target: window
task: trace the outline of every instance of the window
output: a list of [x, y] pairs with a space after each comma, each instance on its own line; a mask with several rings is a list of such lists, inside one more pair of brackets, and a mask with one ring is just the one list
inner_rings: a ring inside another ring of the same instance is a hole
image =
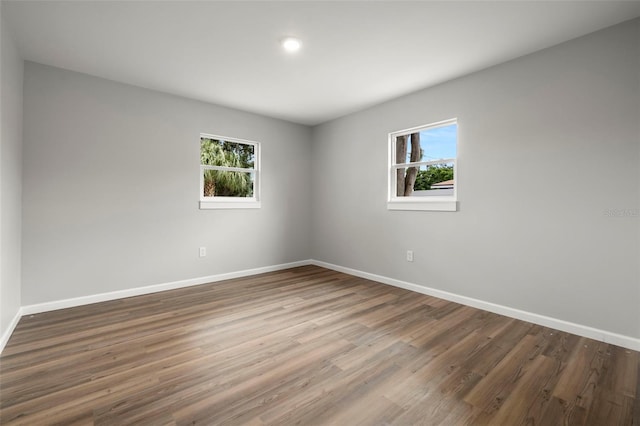
[[416, 210], [457, 211], [457, 171], [456, 167], [457, 147], [457, 119], [452, 119], [444, 121], [410, 129], [394, 132], [389, 135], [389, 155], [390, 159], [388, 209], [393, 210]]
[[259, 189], [259, 147], [259, 143], [232, 138], [201, 134], [200, 139], [200, 209], [246, 208], [260, 208]]

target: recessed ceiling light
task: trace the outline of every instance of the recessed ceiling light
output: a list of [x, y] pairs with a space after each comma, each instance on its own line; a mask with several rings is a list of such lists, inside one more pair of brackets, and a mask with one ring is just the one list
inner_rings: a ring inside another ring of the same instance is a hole
[[288, 52], [295, 52], [299, 50], [301, 46], [301, 41], [298, 39], [294, 37], [286, 37], [282, 39], [281, 43], [283, 48]]

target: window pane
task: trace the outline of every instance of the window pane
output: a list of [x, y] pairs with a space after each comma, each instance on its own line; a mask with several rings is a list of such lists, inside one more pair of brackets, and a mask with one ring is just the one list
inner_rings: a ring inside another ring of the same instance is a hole
[[456, 158], [457, 127], [456, 123], [446, 126], [433, 128], [424, 130], [420, 132], [420, 144], [423, 155], [422, 154], [423, 161], [427, 161], [443, 159]]
[[457, 124], [456, 123], [445, 126], [427, 129], [408, 135], [400, 136], [396, 138], [396, 154], [397, 164], [408, 162], [430, 161], [444, 159], [456, 158]]
[[247, 172], [221, 171], [219, 170], [203, 170], [204, 183], [203, 194], [206, 197], [222, 196], [229, 197], [254, 197], [254, 178], [253, 173]]
[[230, 142], [222, 140], [201, 137], [201, 165], [210, 165], [231, 167], [248, 168], [252, 169], [255, 168], [255, 146], [251, 144], [246, 144], [235, 142]]
[[396, 193], [398, 197], [409, 196], [452, 196], [454, 193], [454, 167], [453, 163], [436, 165], [415, 167], [396, 169], [397, 186]]

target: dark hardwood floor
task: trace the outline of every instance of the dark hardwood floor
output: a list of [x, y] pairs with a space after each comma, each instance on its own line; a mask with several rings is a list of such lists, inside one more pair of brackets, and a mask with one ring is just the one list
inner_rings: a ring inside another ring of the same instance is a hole
[[129, 425], [243, 424], [254, 425], [388, 425], [640, 425], [639, 353], [626, 349], [313, 266], [309, 266], [245, 278], [23, 317], [0, 358], [0, 424]]

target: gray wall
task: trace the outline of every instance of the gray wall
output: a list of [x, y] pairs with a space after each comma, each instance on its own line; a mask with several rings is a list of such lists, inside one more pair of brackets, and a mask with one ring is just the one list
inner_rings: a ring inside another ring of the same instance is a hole
[[[640, 218], [637, 214], [640, 206], [640, 20], [636, 20], [443, 84], [316, 127], [313, 132], [312, 225], [312, 255], [315, 259], [617, 333], [640, 338]], [[387, 133], [454, 117], [459, 119], [459, 212], [387, 211]], [[406, 249], [414, 250], [414, 263], [405, 262]], [[610, 209], [630, 211], [612, 213], [632, 216], [613, 217], [608, 214]]]
[[[0, 122], [1, 126], [0, 137], [0, 336], [4, 335], [20, 307], [21, 271], [21, 208], [22, 186], [22, 112], [23, 62], [9, 33], [6, 25], [2, 21], [1, 28], [0, 64], [2, 64], [0, 76]], [[3, 2], [0, 6], [0, 16], [3, 6]]]
[[[121, 84], [86, 75], [26, 62], [25, 71], [23, 250], [23, 273], [22, 304], [26, 305], [285, 263], [309, 258], [310, 201], [309, 197], [310, 129], [303, 126]], [[199, 210], [199, 137], [200, 131], [262, 142], [262, 208], [253, 210]], [[207, 258], [198, 258], [199, 246], [208, 247]]]
[[[640, 338], [640, 218], [634, 214], [640, 206], [640, 20], [635, 20], [310, 129], [305, 127], [32, 63], [25, 64], [23, 247], [22, 305], [26, 305], [313, 258], [506, 306]], [[387, 133], [453, 117], [459, 118], [459, 212], [392, 212], [386, 209]], [[263, 188], [261, 210], [204, 211], [198, 210], [198, 136], [201, 131], [263, 142]], [[19, 286], [11, 286], [11, 308], [15, 313]], [[198, 246], [208, 246], [208, 257], [198, 259]], [[414, 263], [404, 261], [406, 249], [414, 250]], [[3, 154], [6, 115], [3, 111]], [[611, 216], [624, 210], [632, 215]], [[3, 273], [3, 310], [6, 292]], [[3, 158], [3, 203], [5, 187]]]

